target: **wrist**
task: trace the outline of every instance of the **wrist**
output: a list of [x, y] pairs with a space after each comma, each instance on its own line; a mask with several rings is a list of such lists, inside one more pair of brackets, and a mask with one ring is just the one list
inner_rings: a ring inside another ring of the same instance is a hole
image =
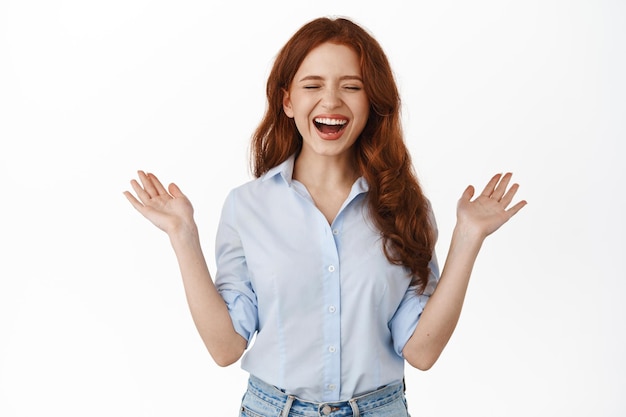
[[175, 248], [179, 246], [189, 246], [189, 245], [199, 241], [199, 234], [197, 226], [194, 221], [191, 223], [182, 223], [169, 232], [168, 235], [172, 244]]
[[479, 229], [470, 225], [461, 222], [457, 222], [453, 231], [453, 240], [457, 240], [467, 244], [481, 246], [487, 235]]

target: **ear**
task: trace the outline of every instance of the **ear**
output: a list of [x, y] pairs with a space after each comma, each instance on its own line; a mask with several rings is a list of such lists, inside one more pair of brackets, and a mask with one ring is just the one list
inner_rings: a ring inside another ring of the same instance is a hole
[[283, 89], [283, 109], [285, 113], [289, 118], [293, 118], [294, 117], [294, 113], [292, 107], [290, 98], [289, 91]]

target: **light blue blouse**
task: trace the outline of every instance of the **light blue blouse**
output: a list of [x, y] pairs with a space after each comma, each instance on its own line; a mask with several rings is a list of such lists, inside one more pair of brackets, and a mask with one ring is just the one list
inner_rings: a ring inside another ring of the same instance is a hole
[[366, 198], [368, 187], [363, 177], [357, 180], [331, 226], [317, 208], [303, 184], [292, 179], [294, 156], [259, 178], [232, 190], [225, 201], [216, 238], [216, 286], [227, 304], [235, 329], [250, 343], [241, 363], [243, 369], [263, 380], [305, 400], [320, 402], [343, 401], [390, 383], [401, 381], [404, 374], [403, 347], [414, 331], [421, 313], [439, 278], [439, 269], [433, 253], [429, 284], [423, 295], [416, 294], [404, 267], [391, 264], [383, 254], [380, 234], [369, 219]]

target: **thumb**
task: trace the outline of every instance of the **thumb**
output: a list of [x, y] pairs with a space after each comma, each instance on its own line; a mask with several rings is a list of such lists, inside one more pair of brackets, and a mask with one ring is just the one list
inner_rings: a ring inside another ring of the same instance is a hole
[[185, 196], [180, 189], [175, 183], [170, 183], [168, 187], [168, 190], [171, 195], [175, 198], [178, 198], [185, 197]]
[[464, 191], [461, 197], [461, 200], [464, 200], [469, 201], [473, 197], [475, 190], [473, 186], [471, 185], [469, 185]]

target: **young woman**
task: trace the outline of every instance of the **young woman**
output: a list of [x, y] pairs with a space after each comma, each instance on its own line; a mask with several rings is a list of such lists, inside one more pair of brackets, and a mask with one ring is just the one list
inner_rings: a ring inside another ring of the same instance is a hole
[[470, 185], [459, 199], [456, 224], [445, 264], [440, 276], [434, 251], [436, 228], [433, 214], [415, 176], [400, 128], [400, 99], [387, 58], [375, 39], [351, 20], [319, 18], [305, 25], [290, 39], [277, 56], [267, 84], [268, 108], [252, 139], [251, 163], [256, 179], [233, 190], [225, 201], [216, 240], [217, 273], [214, 284], [202, 252], [191, 203], [174, 183], [167, 190], [154, 175], [139, 171], [139, 181], [130, 181], [137, 197], [126, 191], [126, 197], [139, 212], [168, 234], [180, 266], [189, 307], [198, 330], [214, 361], [224, 367], [242, 358], [242, 367], [250, 373], [249, 386], [242, 403], [241, 416], [408, 416], [403, 389], [404, 362], [422, 370], [429, 369], [441, 354], [458, 321], [472, 268], [483, 240], [527, 204], [523, 200], [509, 207], [519, 186], [510, 185], [511, 174], [494, 176], [476, 199]]

